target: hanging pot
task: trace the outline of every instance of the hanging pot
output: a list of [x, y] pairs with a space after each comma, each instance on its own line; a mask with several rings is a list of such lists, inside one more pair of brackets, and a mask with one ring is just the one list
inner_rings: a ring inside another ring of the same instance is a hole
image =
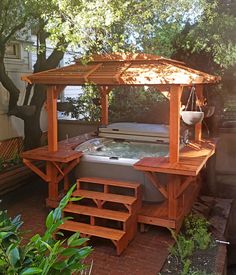
[[194, 125], [201, 122], [203, 120], [204, 116], [204, 112], [200, 111], [182, 111], [181, 114], [183, 121], [188, 125]]
[[211, 105], [208, 106], [208, 105], [204, 106], [201, 107], [203, 112], [204, 112], [204, 117], [206, 118], [210, 117], [214, 114], [215, 108], [215, 106]]

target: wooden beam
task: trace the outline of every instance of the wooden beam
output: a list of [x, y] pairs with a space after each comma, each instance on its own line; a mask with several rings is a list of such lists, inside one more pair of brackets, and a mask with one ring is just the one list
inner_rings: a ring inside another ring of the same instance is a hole
[[168, 184], [167, 183], [168, 195], [168, 218], [171, 219], [175, 220], [177, 219], [178, 211], [178, 201], [176, 198], [178, 188], [179, 190], [180, 181], [180, 177], [177, 175], [169, 175]]
[[[196, 88], [196, 94], [198, 99], [197, 101], [197, 105], [199, 106], [203, 106], [204, 102], [203, 89], [203, 85], [197, 85]], [[202, 137], [202, 122], [195, 124], [195, 141], [201, 141]]]
[[101, 103], [101, 125], [106, 126], [108, 125], [108, 120], [109, 122], [108, 115], [108, 111], [109, 105], [108, 98], [110, 90], [107, 86], [102, 86], [100, 87]]
[[58, 150], [58, 139], [57, 134], [58, 136], [57, 117], [57, 102], [58, 90], [56, 86], [48, 86], [47, 93], [47, 101], [48, 121], [48, 149], [50, 152], [54, 152]]
[[168, 195], [166, 190], [165, 187], [161, 186], [161, 184], [158, 180], [154, 173], [152, 172], [144, 172], [147, 177], [155, 187], [156, 189], [157, 187], [157, 191], [158, 189], [160, 193], [166, 198], [168, 198]]
[[169, 159], [170, 163], [175, 163], [179, 162], [179, 150], [180, 130], [180, 117], [181, 97], [183, 88], [179, 85], [173, 85], [170, 90], [170, 111], [169, 140], [170, 138], [169, 144], [170, 142], [169, 149]]

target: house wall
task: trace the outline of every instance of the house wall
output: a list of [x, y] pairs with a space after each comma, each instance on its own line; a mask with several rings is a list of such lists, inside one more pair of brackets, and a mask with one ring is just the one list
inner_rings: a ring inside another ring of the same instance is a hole
[[[18, 41], [15, 43], [19, 45], [19, 56], [15, 58], [10, 57], [5, 59], [5, 63], [6, 69], [8, 74], [11, 78], [20, 91], [20, 97], [19, 95], [18, 105], [22, 105], [23, 103], [25, 92], [26, 84], [21, 80], [21, 76], [28, 74], [32, 72], [32, 54], [25, 48], [30, 44], [23, 41]], [[0, 126], [1, 124], [0, 131], [0, 141], [20, 136], [24, 137], [24, 122], [20, 119], [13, 116], [8, 116], [7, 114], [8, 110], [9, 94], [5, 89], [0, 82]], [[46, 130], [45, 117], [45, 111], [41, 117], [41, 122], [42, 130]]]
[[[24, 42], [18, 42], [20, 52], [19, 53], [19, 58], [5, 58], [5, 64], [8, 74], [11, 78], [15, 84], [21, 91], [18, 103], [20, 106], [23, 102], [25, 86], [24, 82], [19, 79], [24, 74], [31, 73], [31, 58], [30, 53], [23, 49], [26, 45], [25, 46]], [[7, 114], [8, 110], [9, 94], [0, 83], [0, 123], [1, 127], [0, 136], [0, 140], [3, 140], [19, 136], [23, 136], [23, 121], [13, 116], [8, 116]]]

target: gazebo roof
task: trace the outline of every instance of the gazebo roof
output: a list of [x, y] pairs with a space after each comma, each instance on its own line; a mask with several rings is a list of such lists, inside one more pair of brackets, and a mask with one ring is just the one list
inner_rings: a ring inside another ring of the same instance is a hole
[[102, 86], [108, 86], [127, 85], [131, 86], [138, 85], [183, 85], [204, 84], [215, 83], [219, 81], [220, 77], [211, 75], [188, 67], [182, 62], [158, 56], [147, 54], [138, 53], [134, 54], [128, 53], [112, 53], [114, 54], [93, 55], [90, 60], [85, 65], [82, 59], [78, 59], [75, 64], [64, 67], [41, 72], [22, 77], [22, 79], [30, 83], [46, 84], [51, 85], [83, 85], [87, 83], [93, 83]]

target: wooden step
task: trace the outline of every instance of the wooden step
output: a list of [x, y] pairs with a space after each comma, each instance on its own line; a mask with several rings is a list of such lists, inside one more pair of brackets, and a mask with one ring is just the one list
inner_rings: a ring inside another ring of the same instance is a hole
[[128, 188], [136, 189], [140, 187], [140, 184], [134, 182], [122, 181], [110, 179], [98, 178], [82, 177], [84, 178], [77, 179], [77, 182], [81, 182], [92, 183], [106, 185], [121, 187]]
[[64, 230], [68, 231], [77, 232], [91, 236], [94, 236], [102, 238], [109, 239], [113, 241], [119, 241], [125, 234], [125, 232], [121, 230], [114, 229], [98, 226], [91, 225], [67, 220], [61, 225], [59, 227], [60, 230]]
[[83, 190], [75, 190], [72, 195], [75, 197], [80, 197], [98, 200], [105, 201], [113, 202], [127, 205], [131, 205], [135, 203], [138, 200], [134, 197], [121, 195], [116, 194], [99, 192], [95, 191]]
[[68, 204], [63, 210], [63, 212], [78, 214], [95, 217], [118, 221], [125, 222], [129, 219], [130, 215], [130, 214], [123, 212], [116, 211], [104, 209], [99, 209], [95, 207], [91, 207], [80, 205], [72, 204]]

